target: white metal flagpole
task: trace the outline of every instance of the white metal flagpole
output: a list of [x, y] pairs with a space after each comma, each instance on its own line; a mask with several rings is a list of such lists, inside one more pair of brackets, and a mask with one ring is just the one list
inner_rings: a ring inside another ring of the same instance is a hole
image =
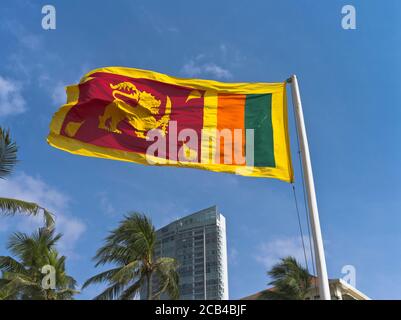
[[292, 75], [292, 77], [287, 81], [291, 83], [293, 106], [294, 106], [296, 122], [299, 137], [303, 171], [308, 204], [313, 241], [316, 261], [317, 274], [319, 283], [320, 298], [324, 300], [330, 300], [331, 298], [326, 264], [322, 237], [319, 218], [314, 182], [308, 143], [300, 95], [297, 79], [296, 75]]

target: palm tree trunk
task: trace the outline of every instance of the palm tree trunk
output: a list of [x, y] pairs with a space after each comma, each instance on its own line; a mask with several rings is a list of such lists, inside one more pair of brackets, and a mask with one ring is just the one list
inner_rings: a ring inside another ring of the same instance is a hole
[[147, 300], [152, 300], [152, 273], [149, 273], [147, 276]]

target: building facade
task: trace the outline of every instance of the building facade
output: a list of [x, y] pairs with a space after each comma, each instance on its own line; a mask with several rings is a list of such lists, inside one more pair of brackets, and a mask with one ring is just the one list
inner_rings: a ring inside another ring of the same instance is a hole
[[[331, 296], [331, 300], [370, 300], [370, 298], [366, 295], [342, 279], [329, 279], [329, 284]], [[305, 300], [319, 300], [320, 298], [318, 287], [319, 287], [319, 283], [316, 278], [316, 284], [310, 289], [308, 294]]]
[[[203, 300], [207, 299], [218, 300], [224, 300], [228, 299], [227, 245], [226, 242], [226, 228], [225, 217], [219, 213], [216, 206], [213, 206], [190, 215], [175, 221], [162, 228], [157, 231], [157, 241], [155, 249], [155, 257], [170, 257], [174, 258], [178, 261], [179, 267], [178, 271], [180, 282], [180, 299], [185, 300]], [[156, 276], [153, 280], [153, 288], [158, 288]], [[167, 296], [162, 296], [161, 299], [167, 299]]]
[[[331, 300], [371, 300], [368, 296], [349, 284], [345, 281], [341, 279], [329, 279], [329, 284], [331, 296]], [[317, 278], [313, 277], [311, 282], [312, 284], [304, 300], [320, 300], [319, 289], [319, 283]], [[269, 290], [274, 290], [274, 287], [261, 291], [246, 297], [242, 298], [242, 300], [264, 300], [263, 294]]]

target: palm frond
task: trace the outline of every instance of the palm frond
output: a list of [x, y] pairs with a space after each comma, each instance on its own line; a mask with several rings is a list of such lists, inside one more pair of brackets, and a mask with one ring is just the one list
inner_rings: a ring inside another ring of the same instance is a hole
[[294, 257], [281, 258], [281, 261], [272, 267], [268, 274], [273, 280], [268, 284], [273, 286], [273, 289], [265, 292], [262, 298], [276, 300], [284, 300], [288, 299], [293, 300], [300, 300], [304, 299], [309, 290], [311, 285], [310, 281], [311, 277], [308, 271], [299, 264]]
[[118, 283], [117, 283], [110, 286], [101, 293], [94, 298], [93, 300], [114, 300], [119, 298], [120, 294], [123, 290], [123, 288], [124, 286]]
[[104, 265], [108, 263], [114, 263], [122, 266], [126, 264], [130, 259], [131, 252], [129, 247], [116, 243], [112, 243], [106, 242], [106, 244], [99, 249], [96, 254], [94, 258], [96, 262], [95, 266]]
[[10, 281], [2, 288], [6, 287], [11, 288], [18, 289], [22, 287], [26, 287], [28, 286], [33, 287], [37, 289], [42, 290], [40, 283], [38, 283], [34, 281], [28, 276], [24, 274], [17, 273], [11, 272], [7, 272], [6, 275], [6, 279]]
[[170, 258], [160, 258], [155, 261], [153, 256], [156, 239], [156, 234], [155, 229], [150, 219], [143, 214], [136, 212], [131, 212], [121, 221], [116, 229], [112, 230], [105, 240], [104, 245], [98, 249], [94, 259], [97, 266], [111, 263], [118, 266], [114, 269], [106, 271], [94, 276], [86, 281], [83, 286], [84, 288], [93, 283], [105, 282], [110, 286], [94, 299], [132, 299], [146, 282], [144, 279], [151, 277], [153, 273], [156, 273], [161, 281], [160, 286], [156, 295], [160, 296], [161, 292], [167, 292], [173, 299], [178, 298], [178, 281], [177, 264], [175, 260]]
[[135, 278], [138, 274], [140, 270], [138, 267], [141, 265], [141, 261], [135, 260], [122, 267], [114, 274], [110, 280], [123, 284], [127, 283], [131, 280]]
[[66, 279], [66, 283], [69, 289], [73, 289], [77, 287], [78, 286], [78, 282], [72, 277], [67, 275], [64, 275], [65, 279]]
[[[8, 248], [12, 254], [19, 258], [18, 260], [11, 257], [6, 257], [0, 256], [0, 270], [4, 281], [0, 285], [0, 299], [12, 297], [18, 299], [50, 300], [59, 299], [72, 299], [77, 292], [75, 279], [65, 273], [65, 256], [59, 256], [56, 247], [57, 241], [61, 238], [61, 234], [56, 234], [54, 228], [50, 229], [43, 227], [30, 235], [20, 232], [15, 232], [9, 239], [8, 244]], [[42, 284], [43, 275], [41, 272], [43, 266], [49, 264], [55, 268], [56, 274], [56, 289], [43, 289]]]
[[5, 130], [0, 127], [0, 178], [4, 179], [8, 175], [11, 173], [14, 167], [17, 162], [17, 151], [18, 149], [16, 143], [11, 141], [9, 130]]
[[53, 228], [55, 223], [54, 219], [54, 215], [44, 208], [35, 203], [16, 199], [8, 198], [0, 198], [0, 215], [2, 214], [6, 215], [25, 214], [29, 215], [36, 216], [42, 213], [44, 218], [46, 227], [49, 228]]
[[11, 257], [7, 256], [0, 256], [0, 270], [4, 272], [13, 272], [25, 274], [27, 272], [26, 271], [23, 265], [19, 262]]
[[287, 290], [287, 292], [268, 290], [265, 291], [261, 293], [261, 294], [258, 298], [258, 300], [294, 300], [294, 294], [289, 294]]
[[84, 289], [90, 285], [93, 284], [100, 283], [108, 281], [112, 281], [111, 280], [116, 273], [120, 271], [121, 267], [116, 268], [112, 269], [103, 272], [92, 277], [85, 281], [85, 282], [82, 287], [82, 289]]
[[179, 299], [179, 276], [177, 270], [178, 266], [178, 262], [174, 258], [166, 257], [161, 257], [156, 260], [155, 265], [155, 270], [159, 280], [159, 287], [158, 291], [154, 295], [155, 298], [159, 298], [162, 293], [165, 292], [169, 295], [171, 299]]
[[141, 286], [144, 282], [142, 278], [140, 278], [126, 289], [124, 291], [120, 296], [119, 299], [122, 300], [130, 300], [134, 298], [138, 293], [141, 287]]

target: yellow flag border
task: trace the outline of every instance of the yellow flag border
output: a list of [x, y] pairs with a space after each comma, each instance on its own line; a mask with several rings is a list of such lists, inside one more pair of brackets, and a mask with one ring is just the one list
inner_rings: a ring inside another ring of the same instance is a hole
[[109, 67], [92, 70], [81, 79], [80, 84], [91, 80], [94, 73], [102, 72], [121, 75], [134, 78], [143, 78], [188, 87], [195, 89], [225, 93], [248, 94], [272, 93], [272, 118], [274, 149], [276, 167], [252, 167], [223, 164], [214, 164], [172, 161], [168, 159], [168, 163], [158, 164], [159, 158], [137, 153], [118, 150], [111, 148], [101, 147], [90, 144], [68, 137], [60, 135], [61, 127], [68, 112], [78, 102], [79, 94], [79, 85], [73, 85], [66, 87], [67, 97], [67, 103], [60, 108], [54, 115], [50, 125], [50, 131], [47, 140], [50, 145], [73, 154], [131, 162], [150, 166], [148, 159], [152, 161], [151, 165], [181, 167], [200, 169], [217, 172], [222, 172], [254, 177], [275, 178], [287, 182], [293, 182], [293, 172], [291, 160], [288, 126], [286, 83], [224, 83], [211, 80], [177, 78], [147, 70], [119, 67]]

